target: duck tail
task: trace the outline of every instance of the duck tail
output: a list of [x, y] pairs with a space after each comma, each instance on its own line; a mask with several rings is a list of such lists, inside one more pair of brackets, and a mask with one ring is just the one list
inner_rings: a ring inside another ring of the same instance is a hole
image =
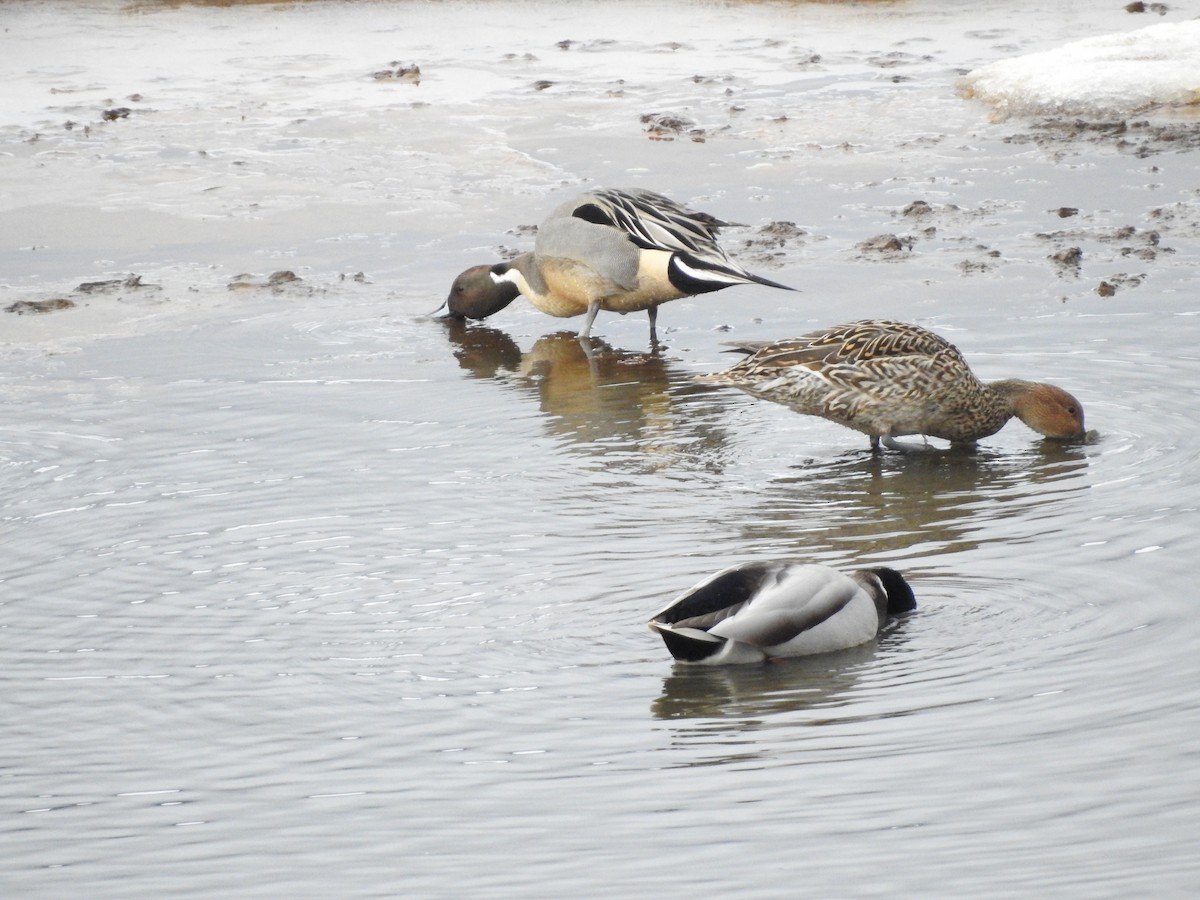
[[911, 587], [898, 571], [886, 567], [879, 567], [869, 570], [878, 577], [884, 588], [887, 598], [887, 612], [892, 615], [911, 611], [916, 608], [915, 597]]
[[678, 251], [672, 257], [668, 266], [668, 278], [673, 286], [688, 296], [719, 290], [738, 284], [754, 283], [794, 292], [794, 288], [751, 273], [728, 261], [721, 261]]
[[725, 638], [717, 637], [698, 629], [687, 627], [677, 629], [665, 623], [651, 620], [649, 627], [661, 635], [668, 650], [675, 659], [686, 662], [699, 662], [719, 652], [726, 642]]

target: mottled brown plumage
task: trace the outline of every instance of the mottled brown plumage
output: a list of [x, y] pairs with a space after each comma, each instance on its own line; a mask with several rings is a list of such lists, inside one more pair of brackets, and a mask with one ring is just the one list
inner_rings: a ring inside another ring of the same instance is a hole
[[978, 381], [954, 344], [919, 326], [886, 320], [863, 320], [776, 342], [734, 343], [735, 347], [751, 355], [724, 372], [697, 377], [706, 383], [735, 386], [751, 394], [786, 405], [802, 413], [822, 417], [870, 435], [872, 448], [877, 448], [881, 438], [892, 447], [896, 436], [917, 434], [940, 438], [956, 443], [972, 443], [997, 432], [1014, 414], [1035, 431], [1052, 438], [1072, 438], [1084, 435], [1083, 407], [1075, 397], [1052, 385], [1014, 379], [985, 383]]

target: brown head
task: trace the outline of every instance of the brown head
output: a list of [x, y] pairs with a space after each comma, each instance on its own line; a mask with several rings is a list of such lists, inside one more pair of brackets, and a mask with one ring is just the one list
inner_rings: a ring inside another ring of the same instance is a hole
[[466, 270], [455, 278], [446, 301], [447, 315], [452, 318], [484, 319], [509, 305], [519, 294], [516, 286], [508, 282], [497, 282], [492, 275], [493, 266], [477, 265]]
[[1085, 434], [1084, 413], [1082, 404], [1071, 394], [1055, 386], [1042, 383], [1023, 382], [1019, 390], [1012, 392], [1014, 414], [1029, 427], [1045, 436], [1058, 439], [1079, 438]]

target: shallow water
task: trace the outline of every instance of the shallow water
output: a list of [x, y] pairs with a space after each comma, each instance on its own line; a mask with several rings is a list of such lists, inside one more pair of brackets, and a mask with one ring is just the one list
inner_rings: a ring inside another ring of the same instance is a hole
[[[1197, 541], [1200, 200], [1186, 114], [1142, 116], [1122, 134], [1021, 120], [998, 121], [954, 92], [959, 73], [984, 62], [1147, 23], [1120, 10], [982, 2], [965, 12], [934, 4], [572, 5], [483, 2], [247, 5], [6, 3], [0, 218], [4, 305], [70, 298], [76, 306], [40, 315], [0, 312], [0, 520], [7, 560], [0, 570], [0, 811], [5, 896], [578, 896], [808, 893], [814, 896], [1172, 896], [1195, 888], [1199, 674], [1190, 574]], [[1092, 442], [1055, 446], [1015, 422], [971, 453], [871, 456], [861, 435], [689, 379], [724, 364], [721, 339], [778, 337], [865, 315], [920, 321], [955, 341], [983, 377], [1044, 377], [1085, 403]], [[650, 186], [740, 223], [725, 241], [748, 266], [804, 290], [796, 296], [747, 286], [662, 308], [663, 350], [648, 352], [646, 317], [601, 315], [586, 351], [559, 322], [518, 303], [481, 325], [428, 320], [458, 270], [530, 245], [529, 226], [563, 194], [591, 183]], [[717, 671], [675, 667], [643, 621], [690, 584], [735, 561], [777, 557], [896, 566], [910, 575], [921, 605], [870, 646], [826, 657]], [[706, 138], [649, 141], [640, 114], [689, 116]], [[419, 63], [419, 86], [373, 79], [391, 61]], [[857, 246], [886, 231], [914, 242], [889, 256]], [[149, 287], [76, 288], [133, 274]], [[1078, 268], [1047, 259], [1069, 246], [1083, 250]], [[757, 229], [781, 219], [797, 224], [777, 239]], [[302, 280], [265, 286], [283, 268]]]

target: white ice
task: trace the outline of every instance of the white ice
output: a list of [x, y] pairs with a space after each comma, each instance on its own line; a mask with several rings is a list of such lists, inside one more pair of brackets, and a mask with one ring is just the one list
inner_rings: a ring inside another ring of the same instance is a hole
[[1108, 115], [1138, 112], [1158, 107], [1175, 107], [1200, 104], [1200, 19], [1184, 22], [1159, 24], [1131, 32], [1098, 36], [1073, 42], [1056, 49], [993, 62], [976, 69], [961, 79], [963, 94], [994, 105], [999, 115]]

